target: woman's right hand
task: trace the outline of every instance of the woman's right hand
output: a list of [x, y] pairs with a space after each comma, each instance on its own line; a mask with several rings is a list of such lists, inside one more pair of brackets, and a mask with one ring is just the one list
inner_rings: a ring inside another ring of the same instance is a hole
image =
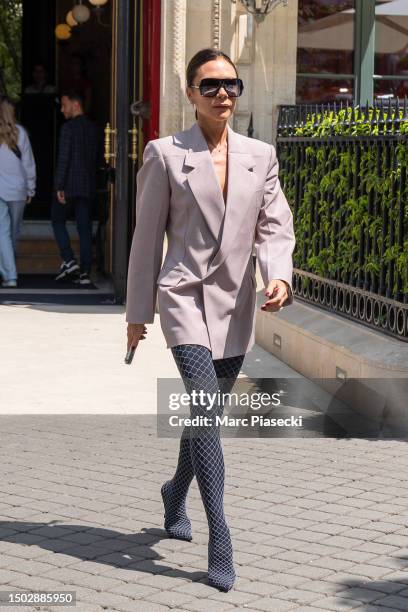
[[137, 347], [139, 340], [145, 339], [147, 333], [147, 329], [145, 324], [133, 323], [128, 323], [127, 330], [127, 351], [132, 347]]

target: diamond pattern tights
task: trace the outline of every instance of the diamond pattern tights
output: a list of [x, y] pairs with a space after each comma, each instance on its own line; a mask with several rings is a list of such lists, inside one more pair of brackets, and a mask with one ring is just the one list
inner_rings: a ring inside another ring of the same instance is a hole
[[[223, 591], [231, 590], [236, 577], [233, 565], [233, 554], [230, 533], [224, 512], [224, 488], [225, 468], [219, 426], [207, 427], [185, 426], [181, 436], [178, 462], [175, 474], [171, 480], [165, 482], [161, 489], [165, 510], [165, 528], [169, 536], [185, 540], [192, 540], [191, 524], [186, 512], [186, 498], [191, 482], [195, 474], [206, 514], [209, 528], [208, 557], [208, 576], [209, 584]], [[201, 345], [193, 344], [182, 344], [171, 348], [175, 360], [187, 392], [194, 390], [212, 394], [217, 392], [228, 393], [232, 388], [241, 368], [245, 355], [213, 360], [209, 349]], [[223, 415], [223, 406], [222, 397], [220, 402], [216, 401], [210, 411], [207, 399], [196, 403], [190, 401], [190, 417]]]

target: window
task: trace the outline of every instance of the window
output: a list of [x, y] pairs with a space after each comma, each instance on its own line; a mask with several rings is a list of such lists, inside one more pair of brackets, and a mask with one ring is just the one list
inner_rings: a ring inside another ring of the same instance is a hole
[[354, 0], [299, 0], [298, 18], [297, 81], [297, 102], [309, 103], [348, 100], [353, 100], [354, 17]]
[[296, 103], [316, 103], [346, 100], [364, 104], [374, 98], [387, 98], [408, 96], [408, 0], [299, 0]]
[[401, 97], [408, 96], [408, 4], [407, 0], [376, 1], [375, 19], [374, 93], [376, 97], [386, 98], [391, 97]]

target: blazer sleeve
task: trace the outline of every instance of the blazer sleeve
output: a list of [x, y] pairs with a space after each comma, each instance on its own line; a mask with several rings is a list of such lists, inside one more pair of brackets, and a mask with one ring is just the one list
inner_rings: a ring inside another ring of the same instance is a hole
[[275, 149], [271, 144], [271, 155], [265, 185], [264, 197], [257, 220], [255, 235], [255, 248], [261, 274], [265, 288], [272, 279], [279, 279], [285, 281], [289, 286], [289, 296], [283, 304], [285, 306], [290, 305], [293, 301], [292, 279], [293, 271], [293, 264], [292, 255], [295, 244], [295, 238], [293, 226], [293, 215], [280, 185], [278, 175], [279, 167]]
[[36, 189], [36, 166], [29, 137], [26, 131], [23, 128], [22, 133], [22, 155], [21, 159], [24, 170], [26, 175], [27, 183], [27, 195], [30, 197], [34, 197]]
[[163, 251], [163, 245], [169, 208], [170, 194], [170, 185], [164, 160], [160, 147], [156, 141], [150, 141], [145, 148], [143, 158], [143, 164], [137, 173], [136, 222], [130, 253], [127, 280], [126, 313], [126, 321], [132, 323], [152, 323], [154, 319], [157, 293], [157, 278], [161, 267]]
[[55, 181], [55, 189], [58, 191], [65, 191], [66, 182], [71, 155], [72, 130], [68, 122], [61, 127], [57, 163]]

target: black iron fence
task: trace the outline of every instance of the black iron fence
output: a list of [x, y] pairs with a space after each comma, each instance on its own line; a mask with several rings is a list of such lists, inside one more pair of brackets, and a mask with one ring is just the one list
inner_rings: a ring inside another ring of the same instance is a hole
[[408, 337], [408, 115], [407, 100], [356, 108], [332, 105], [280, 107], [277, 144], [281, 183], [293, 211], [297, 244], [294, 255], [294, 292], [297, 297], [368, 325], [406, 341]]

